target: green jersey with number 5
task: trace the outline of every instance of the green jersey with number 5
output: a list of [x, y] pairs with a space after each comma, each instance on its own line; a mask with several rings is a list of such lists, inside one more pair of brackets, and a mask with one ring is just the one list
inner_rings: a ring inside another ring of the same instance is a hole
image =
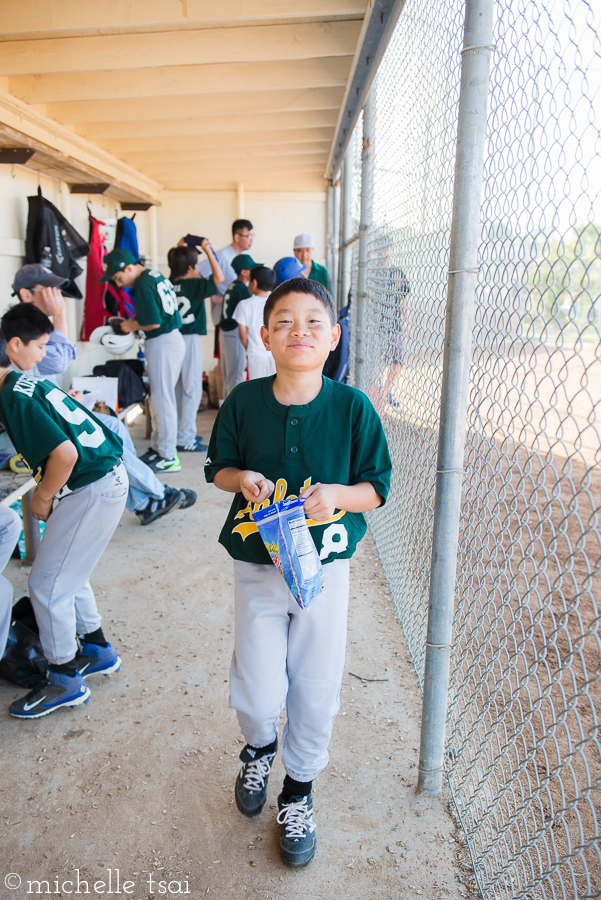
[[145, 332], [146, 340], [151, 339], [180, 328], [182, 324], [178, 310], [178, 299], [173, 289], [171, 282], [158, 271], [145, 269], [136, 281], [133, 287], [136, 319], [142, 326], [158, 325], [158, 328]]
[[121, 460], [123, 448], [122, 440], [107, 428], [90, 412], [50, 381], [11, 371], [6, 377], [0, 393], [0, 418], [12, 443], [31, 470], [37, 482], [43, 477], [47, 459], [50, 453], [65, 441], [72, 441], [78, 452], [78, 458], [66, 485], [71, 490], [83, 487], [105, 476]]
[[205, 298], [210, 297], [218, 292], [212, 277], [206, 278], [198, 277], [179, 279], [173, 285], [177, 298], [182, 325], [181, 330], [182, 334], [196, 334], [207, 335], [206, 321]]

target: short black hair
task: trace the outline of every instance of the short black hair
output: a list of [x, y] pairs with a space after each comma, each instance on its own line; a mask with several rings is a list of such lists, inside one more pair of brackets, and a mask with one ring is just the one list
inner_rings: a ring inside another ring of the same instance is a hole
[[265, 266], [256, 266], [250, 270], [250, 280], [255, 280], [257, 284], [257, 288], [262, 291], [271, 291], [274, 289], [276, 282], [276, 278], [274, 270]]
[[7, 368], [12, 364], [6, 352], [6, 341], [3, 335], [0, 332], [0, 368]]
[[281, 299], [292, 293], [300, 293], [314, 296], [328, 312], [332, 327], [337, 323], [337, 315], [332, 296], [328, 290], [321, 284], [304, 277], [295, 277], [284, 282], [277, 287], [270, 295], [267, 299], [264, 309], [264, 326], [268, 327], [269, 318], [276, 303]]
[[232, 236], [233, 236], [242, 229], [246, 229], [250, 232], [253, 228], [252, 223], [247, 219], [236, 219], [232, 224]]
[[187, 245], [173, 247], [169, 250], [167, 259], [170, 270], [170, 280], [181, 278], [187, 274], [189, 267], [196, 267], [198, 260], [198, 252], [193, 248]]
[[51, 334], [54, 329], [52, 322], [45, 314], [32, 303], [19, 302], [10, 307], [4, 314], [0, 322], [1, 331], [7, 343], [14, 337], [19, 337], [23, 343], [27, 344], [45, 334]]

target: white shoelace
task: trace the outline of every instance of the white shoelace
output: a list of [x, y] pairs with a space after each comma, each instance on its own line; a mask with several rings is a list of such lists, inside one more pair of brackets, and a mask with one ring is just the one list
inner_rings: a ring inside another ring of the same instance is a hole
[[246, 765], [246, 770], [244, 778], [244, 788], [252, 792], [257, 792], [263, 789], [265, 780], [270, 773], [273, 755], [266, 755], [243, 765], [242, 768]]
[[304, 838], [307, 830], [311, 833], [315, 830], [316, 824], [312, 818], [312, 811], [307, 808], [306, 798], [305, 797], [298, 801], [286, 804], [277, 816], [277, 823], [285, 826], [288, 838]]

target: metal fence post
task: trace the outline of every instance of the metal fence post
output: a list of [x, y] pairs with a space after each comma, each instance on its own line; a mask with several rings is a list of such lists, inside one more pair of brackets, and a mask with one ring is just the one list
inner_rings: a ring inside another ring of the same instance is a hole
[[366, 99], [363, 112], [363, 135], [361, 177], [361, 203], [359, 237], [358, 281], [355, 323], [355, 383], [358, 389], [363, 390], [365, 354], [364, 337], [365, 312], [367, 301], [368, 242], [372, 211], [373, 159], [373, 129], [374, 125], [373, 94], [373, 89]]
[[342, 171], [342, 195], [341, 204], [342, 208], [339, 251], [338, 310], [346, 305], [351, 281], [351, 252], [348, 246], [348, 242], [351, 237], [352, 225], [352, 199], [353, 177], [353, 157], [354, 149], [352, 138], [345, 156]]
[[418, 791], [433, 795], [441, 791], [444, 765], [444, 745], [460, 515], [474, 302], [477, 274], [480, 209], [486, 129], [489, 73], [492, 48], [493, 0], [467, 0], [463, 46], [449, 268], [434, 519], [430, 582], [418, 787]]
[[334, 249], [335, 235], [335, 214], [334, 210], [335, 198], [335, 189], [333, 184], [330, 184], [327, 189], [326, 212], [326, 267], [332, 279], [332, 284], [334, 289], [334, 265], [335, 253]]

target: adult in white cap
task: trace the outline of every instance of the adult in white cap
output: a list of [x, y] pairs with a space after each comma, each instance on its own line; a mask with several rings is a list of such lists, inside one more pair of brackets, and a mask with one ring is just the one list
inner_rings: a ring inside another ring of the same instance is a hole
[[313, 261], [313, 252], [315, 245], [312, 236], [308, 234], [300, 234], [295, 237], [293, 248], [295, 256], [305, 268], [306, 277], [323, 285], [331, 292], [332, 290], [330, 278], [327, 268]]

